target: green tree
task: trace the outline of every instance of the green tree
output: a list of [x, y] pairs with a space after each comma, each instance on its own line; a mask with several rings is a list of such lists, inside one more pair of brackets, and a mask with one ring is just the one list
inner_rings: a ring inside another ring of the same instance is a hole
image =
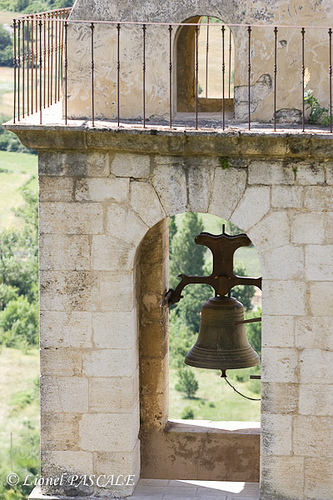
[[187, 367], [183, 367], [178, 370], [178, 382], [175, 387], [177, 391], [185, 393], [187, 399], [193, 399], [199, 387], [198, 381], [197, 381], [193, 372]]
[[20, 347], [28, 345], [36, 345], [38, 340], [38, 303], [36, 302], [30, 303], [27, 297], [21, 296], [14, 300], [10, 301], [2, 312], [0, 312], [0, 324], [1, 342], [10, 347]]
[[11, 67], [13, 64], [13, 51], [12, 38], [10, 32], [7, 31], [4, 26], [0, 24], [0, 66], [7, 66]]
[[[255, 287], [251, 285], [245, 285], [247, 286], [240, 285], [236, 285], [231, 291], [231, 295], [237, 299], [237, 300], [243, 304], [245, 310], [251, 310], [253, 306], [251, 302], [253, 298], [255, 291]], [[234, 274], [240, 276], [247, 276], [246, 268], [243, 263], [238, 263], [234, 265]]]

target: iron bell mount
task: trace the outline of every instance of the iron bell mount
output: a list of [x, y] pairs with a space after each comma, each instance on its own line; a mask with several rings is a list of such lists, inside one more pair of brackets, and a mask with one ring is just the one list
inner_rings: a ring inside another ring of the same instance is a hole
[[202, 306], [201, 323], [197, 342], [185, 358], [185, 363], [195, 367], [213, 369], [220, 369], [224, 378], [226, 377], [226, 370], [252, 367], [260, 363], [260, 359], [257, 353], [253, 350], [248, 341], [245, 330], [244, 323], [261, 320], [260, 319], [244, 320], [243, 305], [231, 296], [231, 289], [237, 285], [254, 285], [261, 289], [262, 278], [243, 277], [235, 275], [233, 269], [233, 259], [235, 251], [241, 247], [251, 245], [251, 241], [246, 234], [232, 236], [225, 233], [225, 225], [221, 235], [213, 235], [204, 231], [195, 237], [195, 244], [207, 246], [211, 250], [213, 257], [213, 268], [211, 276], [190, 276], [183, 274], [178, 276], [182, 279], [175, 290], [171, 289], [166, 292], [161, 305], [169, 306], [180, 301], [183, 288], [190, 284], [209, 284], [215, 291], [215, 297], [211, 298]]

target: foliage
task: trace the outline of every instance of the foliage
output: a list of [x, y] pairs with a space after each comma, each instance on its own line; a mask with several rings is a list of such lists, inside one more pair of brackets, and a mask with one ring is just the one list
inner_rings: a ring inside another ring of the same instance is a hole
[[[36, 154], [38, 152], [27, 148], [22, 144], [17, 136], [13, 132], [3, 129], [1, 125], [11, 118], [2, 114], [0, 116], [0, 150], [4, 151], [13, 152], [18, 152]], [[1, 55], [1, 50], [0, 53]]]
[[328, 108], [322, 107], [319, 102], [319, 101], [314, 94], [313, 90], [309, 89], [305, 89], [304, 94], [304, 100], [308, 110], [309, 108], [310, 110], [309, 123], [314, 124], [321, 124], [327, 126], [330, 122], [330, 117]]
[[[251, 285], [242, 286], [244, 285], [238, 285], [233, 288], [231, 292], [233, 297], [243, 304], [245, 310], [251, 310], [253, 306], [252, 306], [251, 302], [255, 292], [255, 287]], [[247, 274], [245, 266], [241, 263], [234, 264], [234, 274], [238, 276], [246, 276]]]
[[18, 12], [30, 13], [39, 12], [69, 7], [73, 6], [75, 0], [10, 0], [0, 0], [0, 10], [4, 10]]
[[181, 414], [181, 418], [184, 419], [194, 419], [194, 412], [192, 408], [188, 406], [184, 408]]
[[25, 204], [16, 211], [16, 215], [24, 220], [25, 226], [21, 232], [14, 230], [3, 230], [0, 234], [0, 343], [7, 346], [14, 346], [25, 350], [32, 345], [36, 345], [38, 341], [38, 264], [37, 195], [23, 188], [22, 194]]
[[198, 381], [197, 381], [193, 372], [187, 367], [183, 367], [178, 370], [178, 382], [175, 387], [177, 391], [185, 393], [187, 399], [193, 399], [199, 387]]
[[10, 34], [5, 28], [5, 27], [0, 24], [0, 66], [6, 66], [11, 67], [13, 64], [13, 49], [12, 38]]

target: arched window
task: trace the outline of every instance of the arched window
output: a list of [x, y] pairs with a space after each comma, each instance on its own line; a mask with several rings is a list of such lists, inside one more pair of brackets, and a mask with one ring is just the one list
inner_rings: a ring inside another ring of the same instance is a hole
[[191, 17], [187, 22], [190, 26], [180, 26], [177, 37], [177, 112], [194, 112], [197, 98], [198, 112], [222, 112], [223, 100], [225, 112], [233, 112], [234, 84], [234, 41], [232, 31], [218, 18], [206, 16]]

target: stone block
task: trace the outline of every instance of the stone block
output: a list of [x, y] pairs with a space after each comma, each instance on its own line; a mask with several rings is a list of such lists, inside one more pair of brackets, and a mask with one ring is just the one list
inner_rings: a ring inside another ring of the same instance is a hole
[[216, 161], [208, 159], [208, 162], [200, 161], [198, 165], [197, 162], [190, 161], [187, 169], [188, 187], [188, 207], [190, 211], [204, 213], [208, 212], [208, 208], [213, 186], [214, 175], [216, 172], [214, 166], [216, 166]]
[[54, 412], [48, 413], [42, 409], [41, 428], [41, 446], [43, 450], [54, 451], [67, 451], [65, 450], [79, 451], [78, 439], [79, 433], [79, 422], [82, 417], [82, 413], [66, 413]]
[[299, 384], [272, 382], [267, 383], [263, 381], [261, 385], [262, 390], [261, 410], [263, 414], [296, 414], [298, 411], [299, 389]]
[[314, 316], [327, 316], [329, 312], [333, 311], [333, 283], [329, 281], [321, 282], [312, 282], [310, 285], [310, 307], [311, 311]]
[[245, 231], [247, 231], [256, 224], [268, 213], [270, 206], [270, 188], [265, 186], [263, 187], [251, 187], [247, 188], [235, 210], [231, 216], [231, 221]]
[[92, 237], [91, 256], [91, 266], [93, 270], [110, 271], [116, 271], [120, 270], [123, 272], [127, 270], [129, 271], [133, 269], [134, 263], [134, 259], [136, 248], [132, 245], [121, 240], [107, 235], [95, 235]]
[[272, 189], [272, 208], [279, 208], [283, 209], [290, 208], [302, 208], [303, 204], [303, 188], [299, 186], [274, 186]]
[[165, 217], [165, 213], [162, 207], [159, 199], [153, 187], [149, 184], [145, 182], [136, 182], [132, 181], [130, 185], [131, 194], [130, 195], [130, 204], [132, 208], [148, 227], [151, 227], [157, 223]]
[[40, 279], [40, 310], [43, 311], [87, 311], [87, 312], [96, 310], [99, 305], [99, 275], [97, 272], [79, 271], [70, 271], [66, 272], [54, 271], [40, 271], [39, 275]]
[[325, 458], [306, 458], [304, 467], [305, 481], [304, 493], [306, 500], [310, 500], [318, 498], [322, 500], [332, 500], [333, 468], [333, 460]]
[[130, 349], [106, 349], [87, 352], [83, 355], [83, 373], [89, 377], [131, 377], [135, 371], [138, 365], [138, 354], [136, 346]]
[[88, 235], [81, 235], [41, 234], [39, 242], [39, 270], [86, 270], [90, 269], [90, 244]]
[[103, 211], [101, 203], [91, 203], [87, 204], [81, 203], [49, 202], [44, 202], [40, 204], [39, 219], [39, 227], [40, 233], [67, 234], [99, 234], [103, 233]]
[[307, 457], [314, 457], [324, 459], [325, 457], [331, 459], [333, 458], [333, 433], [328, 431], [328, 429], [332, 429], [333, 421], [333, 417], [324, 416], [301, 416], [303, 415], [293, 417], [293, 451], [295, 455]]
[[262, 414], [261, 421], [261, 455], [288, 456], [292, 455], [292, 416], [288, 415], [270, 414]]
[[325, 215], [325, 243], [328, 244], [333, 244], [333, 212], [327, 212]]
[[333, 362], [333, 352], [322, 349], [320, 349], [320, 341], [318, 341], [317, 348], [311, 349], [304, 349], [300, 354], [300, 379], [303, 384], [312, 384], [316, 383], [321, 385], [332, 384], [331, 369]]
[[93, 453], [86, 451], [42, 451], [41, 455], [42, 467], [42, 476], [47, 477], [49, 473], [52, 478], [62, 473], [66, 473], [70, 475], [75, 474], [93, 474]]
[[248, 184], [263, 185], [288, 184], [294, 184], [294, 173], [291, 165], [285, 165], [283, 161], [274, 161], [270, 160], [264, 161], [252, 161], [249, 166], [248, 179]]
[[265, 348], [262, 352], [262, 380], [265, 382], [288, 383], [295, 383], [299, 382], [299, 367], [298, 354], [296, 349], [286, 348]]
[[111, 163], [111, 171], [115, 176], [120, 177], [125, 177], [138, 179], [145, 178], [149, 177], [150, 173], [150, 157], [147, 155], [141, 155], [121, 153], [116, 153]]
[[83, 377], [49, 377], [41, 376], [41, 408], [42, 412], [71, 413], [84, 413], [88, 412], [88, 380]]
[[92, 347], [92, 322], [91, 313], [82, 311], [69, 313], [58, 311], [41, 311], [40, 316], [40, 343], [41, 347], [56, 347], [88, 348]]
[[321, 211], [333, 211], [333, 188], [324, 186], [311, 186], [305, 188], [305, 196], [304, 205], [308, 210], [316, 212]]
[[93, 338], [94, 344], [97, 348], [114, 349], [127, 349], [132, 347], [137, 341], [137, 314], [135, 309], [130, 312], [124, 312], [116, 311], [97, 313], [93, 313]]
[[212, 192], [208, 209], [209, 213], [217, 215], [225, 219], [229, 219], [240, 201], [245, 191], [247, 175], [246, 174], [246, 170], [232, 168], [224, 169], [220, 167], [216, 168], [214, 180], [212, 188]]
[[316, 244], [318, 245], [324, 242], [325, 236], [325, 214], [319, 213], [301, 213], [295, 214], [292, 219], [291, 230], [291, 242], [299, 244]]
[[107, 234], [111, 236], [122, 240], [127, 243], [133, 244], [137, 247], [149, 228], [148, 227], [133, 210], [126, 206], [115, 204], [111, 204], [107, 210]]
[[295, 280], [277, 281], [279, 280], [264, 280], [263, 285], [263, 309], [265, 315], [282, 316], [304, 316], [306, 313], [306, 286], [303, 282]]
[[131, 452], [136, 444], [138, 439], [139, 425], [139, 407], [138, 405], [132, 413], [94, 413], [83, 415], [80, 424], [80, 444], [82, 450], [88, 450], [94, 452]]
[[39, 175], [58, 176], [89, 177], [108, 177], [110, 173], [109, 157], [108, 153], [99, 152], [79, 153], [78, 151], [65, 153], [55, 153], [53, 150], [52, 153], [46, 152], [41, 152], [39, 155]]
[[304, 255], [303, 248], [295, 245], [288, 245], [281, 247], [264, 252], [261, 255], [262, 274], [267, 279], [294, 280], [303, 278], [304, 268]]
[[328, 185], [333, 185], [333, 162], [331, 161], [325, 165], [326, 181]]
[[140, 336], [139, 340], [140, 344], [140, 351], [148, 357], [158, 359], [163, 359], [168, 352], [169, 340], [169, 336], [167, 331], [166, 333], [166, 325], [161, 323], [162, 321], [166, 321], [168, 326], [168, 317], [159, 321], [144, 321], [144, 324], [141, 324], [140, 331]]
[[89, 378], [89, 411], [99, 413], [110, 413], [114, 412], [119, 413], [130, 413], [139, 401], [138, 381], [136, 376], [128, 377], [119, 378]]
[[73, 201], [73, 195], [74, 185], [73, 178], [69, 177], [61, 177], [43, 176], [39, 176], [39, 200], [42, 202], [68, 202]]
[[270, 213], [248, 231], [248, 235], [255, 246], [261, 257], [264, 253], [282, 246], [288, 245], [290, 242], [290, 222], [288, 213], [284, 210], [279, 212], [274, 212]]
[[78, 179], [75, 186], [75, 200], [81, 202], [94, 202], [111, 201], [122, 202], [128, 200], [129, 190], [129, 179], [108, 178]]
[[[308, 245], [305, 249], [305, 276], [307, 280], [312, 281], [317, 281], [321, 280], [326, 281], [333, 281], [333, 245]], [[333, 291], [333, 283], [332, 285], [332, 293]]]
[[78, 350], [59, 348], [42, 348], [40, 354], [41, 373], [45, 376], [65, 377], [78, 376], [82, 375], [82, 353]]
[[[332, 317], [312, 317], [296, 318], [295, 325], [295, 339], [297, 349], [305, 349], [303, 348], [311, 349], [318, 348], [318, 344], [322, 349], [333, 350], [332, 321]], [[320, 338], [320, 345], [318, 342]]]
[[166, 215], [173, 215], [177, 213], [182, 213], [187, 211], [187, 203], [188, 205], [186, 182], [186, 178], [184, 166], [175, 160], [173, 164], [167, 160], [167, 164], [163, 165], [164, 164], [157, 165], [154, 170], [153, 179], [153, 185], [160, 200]]
[[141, 391], [145, 394], [163, 394], [168, 383], [168, 378], [167, 374], [168, 368], [168, 355], [163, 359], [142, 359], [140, 363], [140, 377]]
[[297, 167], [296, 178], [297, 184], [309, 186], [310, 185], [315, 185], [324, 183], [325, 179], [325, 173], [323, 164], [321, 163], [298, 162], [294, 165]]
[[294, 316], [268, 316], [264, 315], [262, 318], [262, 345], [265, 347], [271, 347], [292, 348], [295, 346], [294, 333]]
[[312, 415], [329, 416], [333, 417], [333, 384], [328, 385], [326, 384], [322, 386], [320, 383], [315, 384], [315, 379], [313, 384], [303, 383], [300, 385], [299, 406], [299, 413], [302, 415]]
[[132, 311], [134, 304], [134, 277], [132, 272], [117, 272], [119, 273], [103, 272], [100, 277], [100, 310], [103, 312], [111, 311], [128, 312]]
[[304, 482], [304, 457], [274, 456], [266, 456], [262, 458], [261, 467], [262, 467], [261, 480], [261, 498], [266, 499], [273, 499], [275, 500], [285, 498], [296, 499], [300, 498], [300, 494], [303, 490]]

